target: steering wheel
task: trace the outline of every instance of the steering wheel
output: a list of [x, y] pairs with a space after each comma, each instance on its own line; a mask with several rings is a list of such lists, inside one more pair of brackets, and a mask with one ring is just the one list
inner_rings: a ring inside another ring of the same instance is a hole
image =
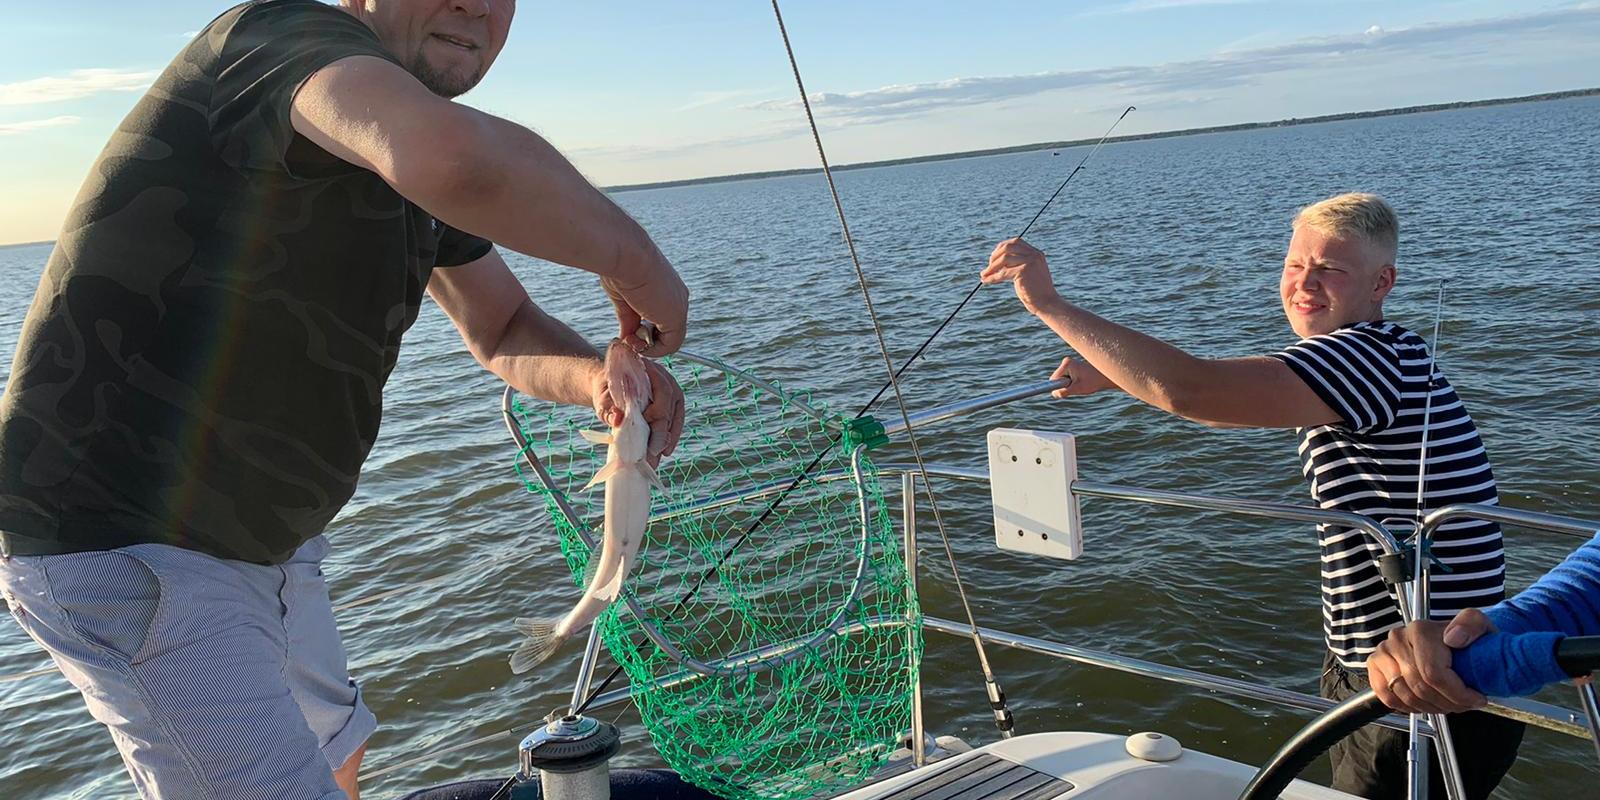
[[[1316, 718], [1289, 739], [1254, 777], [1240, 796], [1240, 800], [1275, 800], [1306, 767], [1333, 746], [1365, 725], [1375, 721], [1389, 713], [1389, 709], [1369, 689], [1348, 699]], [[1568, 677], [1580, 677], [1600, 670], [1600, 636], [1564, 637], [1555, 646], [1555, 661]], [[1468, 654], [1480, 644], [1476, 643], [1458, 654], [1456, 663], [1461, 665], [1461, 654]], [[1480, 689], [1471, 679], [1468, 684]], [[1533, 638], [1541, 634], [1525, 634]]]

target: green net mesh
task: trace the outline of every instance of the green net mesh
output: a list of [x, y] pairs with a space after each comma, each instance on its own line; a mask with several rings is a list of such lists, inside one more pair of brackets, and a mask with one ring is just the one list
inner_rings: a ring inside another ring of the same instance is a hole
[[[865, 584], [835, 633], [789, 660], [768, 657], [761, 670], [708, 676], [688, 671], [645, 636], [643, 625], [652, 625], [685, 655], [717, 666], [771, 645], [806, 640], [833, 620], [855, 587], [862, 533], [860, 499], [846, 446], [834, 442], [842, 420], [800, 394], [771, 385], [765, 390], [717, 366], [683, 358], [664, 359], [686, 397], [685, 430], [675, 455], [663, 462], [651, 522], [624, 590], [644, 616], [618, 601], [598, 619], [604, 644], [629, 677], [632, 697], [662, 759], [687, 780], [723, 797], [777, 800], [822, 795], [858, 783], [880, 767], [909, 728], [912, 688], [922, 649], [920, 608], [909, 589], [899, 536], [887, 512], [876, 470], [862, 459], [868, 518]], [[578, 491], [604, 462], [605, 451], [580, 438], [578, 430], [597, 426], [592, 412], [518, 397], [509, 408], [529, 450], [546, 467], [554, 492], [518, 459], [527, 488], [541, 496], [561, 538], [562, 552], [578, 582], [591, 553], [556, 501], [560, 491], [586, 529], [598, 532], [603, 518], [603, 493]], [[691, 596], [689, 591], [819, 452], [819, 464]], [[736, 499], [762, 487], [771, 487], [764, 497]]]

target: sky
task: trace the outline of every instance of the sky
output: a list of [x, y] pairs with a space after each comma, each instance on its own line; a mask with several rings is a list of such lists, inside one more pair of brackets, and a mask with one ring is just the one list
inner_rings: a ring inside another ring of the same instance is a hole
[[[1081, 0], [786, 0], [782, 11], [833, 164], [1099, 136], [1127, 104], [1140, 107], [1117, 131], [1123, 134], [1600, 87], [1600, 1], [1478, 0]], [[546, 137], [598, 185], [618, 185], [817, 165], [769, 1], [763, 0], [521, 0], [506, 49], [481, 85], [459, 101], [528, 126]], [[230, 3], [205, 0], [55, 0], [49, 3], [11, 3], [3, 13], [8, 43], [0, 54], [0, 244], [52, 239], [98, 151], [140, 94], [188, 40]]]

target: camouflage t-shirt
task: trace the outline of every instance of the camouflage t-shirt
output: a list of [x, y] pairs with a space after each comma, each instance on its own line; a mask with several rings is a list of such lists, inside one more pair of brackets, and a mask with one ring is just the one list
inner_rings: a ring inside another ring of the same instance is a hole
[[443, 225], [374, 175], [330, 155], [294, 132], [289, 120], [292, 96], [308, 77], [333, 61], [369, 55], [398, 63], [362, 21], [316, 0], [270, 0], [232, 8], [207, 27], [166, 69], [110, 138], [69, 213], [27, 316], [0, 409], [0, 528], [15, 553], [73, 552], [158, 542], [256, 563], [280, 563], [323, 528], [353, 493], [360, 468], [378, 433], [383, 389], [434, 268], [468, 263], [486, 254], [492, 245]]

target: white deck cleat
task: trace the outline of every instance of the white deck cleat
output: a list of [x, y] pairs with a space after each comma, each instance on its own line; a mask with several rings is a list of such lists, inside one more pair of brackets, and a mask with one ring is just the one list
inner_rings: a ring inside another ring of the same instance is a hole
[[1141, 760], [1155, 762], [1169, 762], [1178, 759], [1183, 753], [1183, 748], [1175, 738], [1154, 732], [1140, 732], [1127, 737], [1125, 748], [1128, 754]]

